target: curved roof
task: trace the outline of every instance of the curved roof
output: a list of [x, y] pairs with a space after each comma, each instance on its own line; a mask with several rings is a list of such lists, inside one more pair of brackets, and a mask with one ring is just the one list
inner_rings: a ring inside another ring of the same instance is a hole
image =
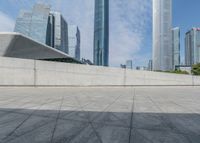
[[69, 58], [74, 61], [82, 63], [76, 59], [71, 57], [67, 54], [56, 49], [48, 46], [44, 44], [37, 42], [34, 40], [30, 38], [19, 33], [11, 32], [12, 33], [5, 32], [1, 33], [0, 34], [0, 56], [9, 57], [19, 58], [30, 59], [60, 59]]

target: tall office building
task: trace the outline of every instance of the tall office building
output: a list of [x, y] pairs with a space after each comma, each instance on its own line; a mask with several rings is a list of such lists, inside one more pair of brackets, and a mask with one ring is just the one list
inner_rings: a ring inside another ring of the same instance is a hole
[[109, 0], [95, 0], [95, 11], [94, 28], [94, 49], [93, 54], [94, 64], [100, 66], [108, 66], [109, 64]]
[[154, 62], [151, 60], [149, 60], [148, 65], [148, 70], [151, 71], [153, 70], [152, 63]]
[[78, 27], [74, 25], [70, 25], [68, 26], [68, 30], [69, 46], [69, 55], [79, 60], [80, 60], [80, 31]]
[[35, 6], [34, 4], [32, 11], [25, 11], [21, 10], [19, 15], [16, 21], [15, 27], [14, 31], [17, 32], [21, 33], [37, 41], [45, 44], [46, 42], [47, 27], [49, 14], [50, 12], [50, 6], [42, 4], [36, 4]]
[[172, 62], [172, 35], [171, 31], [172, 27], [172, 0], [153, 0], [153, 70], [159, 70], [164, 71], [171, 70], [173, 69]]
[[188, 66], [192, 66], [194, 64], [200, 63], [200, 28], [192, 28], [191, 30], [186, 33], [185, 40], [185, 64]]
[[129, 69], [133, 69], [133, 64], [132, 60], [127, 60], [126, 63], [126, 68]]
[[173, 67], [175, 71], [175, 67], [180, 65], [180, 28], [178, 27], [174, 28], [172, 30], [172, 45], [173, 55], [172, 53], [173, 57], [172, 56], [173, 60], [172, 62], [174, 63], [172, 63], [173, 65]]
[[[49, 14], [48, 24], [47, 33], [46, 37], [52, 40], [48, 40], [52, 42], [48, 43], [48, 41], [46, 44], [57, 49], [66, 53], [68, 53], [68, 25], [67, 23], [61, 14], [61, 13], [53, 11], [52, 10]], [[49, 34], [50, 33], [52, 34]]]
[[20, 13], [16, 21], [15, 27], [14, 31], [17, 32], [21, 33], [39, 42], [47, 45], [62, 51], [66, 53], [68, 53], [68, 27], [67, 23], [59, 12], [51, 12], [50, 10], [50, 6], [43, 4], [38, 4], [35, 4], [32, 10], [33, 11], [20, 11]]

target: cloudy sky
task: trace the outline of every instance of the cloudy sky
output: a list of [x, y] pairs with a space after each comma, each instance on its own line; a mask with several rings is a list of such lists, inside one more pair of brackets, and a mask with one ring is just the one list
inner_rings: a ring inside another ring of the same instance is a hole
[[[110, 66], [118, 66], [126, 61], [126, 60], [131, 59], [134, 61], [134, 66], [146, 66], [150, 58], [151, 60], [152, 36], [152, 0], [110, 0]], [[52, 7], [52, 10], [56, 10], [61, 12], [69, 24], [73, 24], [78, 25], [81, 31], [81, 56], [88, 59], [93, 60], [93, 48], [94, 6], [94, 0], [0, 0], [0, 31], [12, 31], [14, 27], [15, 21], [20, 9], [30, 10], [34, 3], [39, 2], [49, 3]], [[196, 27], [200, 26], [200, 19], [198, 14], [200, 1], [198, 0], [173, 0], [173, 26], [180, 26], [181, 30], [182, 37], [181, 42], [181, 51], [183, 56], [184, 50], [184, 33], [192, 27]], [[194, 10], [187, 10], [188, 6]]]
[[[122, 63], [125, 63], [126, 60], [131, 59], [135, 61], [135, 65], [146, 65], [148, 61], [151, 57], [151, 37], [149, 36], [151, 31], [151, 0], [110, 0], [110, 66], [118, 66]], [[88, 59], [92, 60], [93, 45], [94, 9], [94, 0], [0, 0], [0, 31], [12, 31], [15, 23], [16, 18], [20, 9], [30, 9], [35, 2], [42, 2], [49, 3], [52, 7], [53, 10], [61, 11], [63, 15], [69, 24], [74, 24], [79, 26], [81, 31], [81, 56]]]

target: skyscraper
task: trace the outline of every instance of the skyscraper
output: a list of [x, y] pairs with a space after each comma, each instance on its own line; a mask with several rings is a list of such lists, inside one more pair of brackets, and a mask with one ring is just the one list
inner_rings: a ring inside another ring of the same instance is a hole
[[66, 53], [68, 53], [68, 27], [67, 23], [59, 12], [51, 12], [50, 10], [50, 6], [43, 4], [38, 4], [35, 4], [32, 10], [33, 11], [20, 11], [20, 13], [16, 21], [15, 27], [14, 31], [17, 32], [21, 33], [39, 42], [47, 45], [57, 49]]
[[150, 71], [154, 70], [152, 68], [152, 62], [154, 61], [150, 60], [149, 59], [148, 66], [148, 70]]
[[194, 64], [200, 63], [200, 28], [192, 28], [191, 30], [186, 33], [185, 40], [185, 64], [188, 66], [192, 66]]
[[50, 10], [50, 6], [37, 3], [39, 4], [34, 5], [32, 11], [25, 11], [21, 10], [19, 15], [17, 18], [14, 31], [17, 32], [21, 33], [37, 41], [45, 44], [46, 42], [47, 27], [49, 14]]
[[172, 62], [172, 35], [171, 31], [172, 27], [172, 0], [153, 0], [153, 70], [160, 70], [164, 71], [171, 70], [173, 69]]
[[133, 69], [133, 61], [131, 60], [127, 60], [126, 63], [126, 68], [129, 69]]
[[[53, 29], [51, 37], [54, 37], [52, 38], [54, 42], [53, 43], [55, 44], [51, 45], [49, 45], [57, 49], [66, 53], [68, 53], [68, 25], [67, 23], [61, 14], [61, 13], [53, 11], [50, 12], [50, 17], [52, 17], [53, 21], [53, 23], [49, 25], [50, 29], [48, 29], [48, 31]], [[48, 35], [47, 36], [48, 38]]]
[[79, 60], [80, 60], [80, 32], [78, 27], [74, 25], [70, 25], [68, 26], [68, 30], [69, 46], [69, 55]]
[[108, 66], [109, 64], [109, 0], [95, 0], [95, 11], [94, 28], [94, 47], [93, 56], [94, 64], [100, 66]]
[[172, 65], [173, 63], [173, 67], [175, 70], [175, 67], [180, 65], [180, 28], [178, 27], [174, 28], [172, 30], [172, 45], [173, 55], [173, 59], [172, 63], [173, 61]]

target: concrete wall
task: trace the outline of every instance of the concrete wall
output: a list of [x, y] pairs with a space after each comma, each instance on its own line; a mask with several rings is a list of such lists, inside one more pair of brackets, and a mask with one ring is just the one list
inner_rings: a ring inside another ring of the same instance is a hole
[[117, 68], [112, 68], [100, 67], [84, 65], [63, 63], [43, 61], [21, 59], [0, 57], [0, 86], [8, 86], [12, 85], [21, 86], [100, 86], [109, 85], [113, 86], [136, 85], [200, 85], [200, 77], [197, 77], [189, 75], [182, 75], [162, 73], [156, 72], [140, 71], [128, 70]]

